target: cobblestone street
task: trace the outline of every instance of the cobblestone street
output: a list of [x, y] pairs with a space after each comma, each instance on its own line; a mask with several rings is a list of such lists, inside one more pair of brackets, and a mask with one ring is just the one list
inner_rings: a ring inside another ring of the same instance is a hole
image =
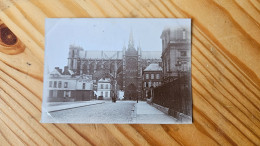
[[45, 112], [44, 116], [45, 122], [50, 123], [50, 122], [59, 123], [65, 123], [69, 121], [69, 123], [167, 123], [176, 123], [175, 119], [163, 113], [145, 102], [140, 101], [137, 104], [136, 101], [117, 101], [115, 104], [110, 101], [103, 102], [105, 103], [78, 107], [68, 109], [64, 109], [57, 111], [49, 112], [47, 115]]
[[68, 121], [70, 121], [70, 123], [128, 123], [132, 121], [132, 109], [133, 109], [136, 102], [132, 101], [119, 101], [115, 103], [109, 102], [108, 102], [101, 104], [94, 105], [81, 107], [70, 109], [63, 110], [54, 112], [50, 112], [50, 114], [47, 119], [55, 119], [57, 123], [62, 123]]

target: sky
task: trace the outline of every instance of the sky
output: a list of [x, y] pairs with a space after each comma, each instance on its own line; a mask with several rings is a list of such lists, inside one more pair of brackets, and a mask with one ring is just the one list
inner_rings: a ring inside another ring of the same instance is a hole
[[189, 19], [158, 18], [157, 19], [145, 18], [78, 18], [46, 18], [45, 25], [45, 67], [47, 67], [51, 72], [56, 66], [62, 68], [67, 65], [67, 60], [69, 48], [70, 45], [81, 46], [85, 50], [102, 50], [121, 51], [124, 45], [127, 46], [131, 30], [132, 29], [135, 46], [139, 44], [139, 41], [141, 47], [143, 51], [162, 51], [162, 46], [160, 36], [162, 32], [165, 27], [170, 27], [177, 28], [184, 27], [190, 30], [191, 20]]

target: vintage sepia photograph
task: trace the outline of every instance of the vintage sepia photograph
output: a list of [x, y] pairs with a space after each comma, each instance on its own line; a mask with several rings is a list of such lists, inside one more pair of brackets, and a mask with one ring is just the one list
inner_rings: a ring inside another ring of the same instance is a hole
[[191, 19], [156, 18], [47, 18], [45, 22], [45, 48], [44, 81], [42, 111], [41, 123], [107, 123], [130, 124], [192, 124], [192, 101], [191, 78]]

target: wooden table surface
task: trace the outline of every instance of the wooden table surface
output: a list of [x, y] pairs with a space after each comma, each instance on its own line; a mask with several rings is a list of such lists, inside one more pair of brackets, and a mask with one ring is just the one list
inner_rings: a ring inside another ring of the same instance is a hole
[[[260, 145], [260, 42], [260, 0], [254, 0], [126, 0], [11, 0], [0, 0], [0, 19], [19, 39], [19, 43], [12, 46], [0, 45], [0, 145], [200, 145]], [[135, 124], [131, 125], [109, 124], [43, 124], [39, 123], [41, 116], [41, 108], [43, 80], [44, 48], [44, 22], [46, 17], [50, 18], [63, 17], [115, 17], [156, 18], [192, 18], [192, 81], [193, 103], [193, 125], [147, 125]]]

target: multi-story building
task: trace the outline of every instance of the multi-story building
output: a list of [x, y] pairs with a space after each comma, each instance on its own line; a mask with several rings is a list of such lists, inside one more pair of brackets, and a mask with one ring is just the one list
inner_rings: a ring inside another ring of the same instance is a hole
[[158, 64], [153, 63], [148, 66], [148, 68], [147, 66], [143, 72], [143, 97], [145, 98], [149, 98], [150, 95], [149, 92], [152, 87], [156, 87], [161, 85], [162, 68], [162, 67], [158, 65], [160, 64]]
[[52, 102], [56, 101], [83, 101], [93, 99], [94, 95], [92, 89], [93, 91], [93, 84], [92, 77], [90, 76], [75, 76], [73, 72], [66, 67], [65, 68], [63, 73], [62, 70], [57, 67], [49, 74], [48, 85], [48, 90], [49, 92], [48, 101]]
[[111, 90], [112, 86], [111, 88], [111, 83], [110, 78], [100, 78], [102, 79], [98, 80], [97, 85], [97, 95], [98, 97], [102, 96], [104, 100], [110, 100], [112, 95]]
[[170, 78], [177, 78], [181, 71], [182, 72], [187, 72], [191, 70], [190, 62], [191, 56], [191, 41], [189, 37], [191, 32], [184, 28], [175, 29], [171, 28], [165, 28], [162, 33], [160, 38], [162, 39], [162, 55], [163, 75], [164, 81], [166, 81]]
[[181, 28], [177, 29], [173, 28], [165, 28], [161, 34], [162, 44], [162, 52], [163, 76], [162, 81], [163, 81], [162, 85], [158, 87], [153, 89], [152, 96], [152, 102], [168, 108], [169, 108], [168, 113], [174, 117], [179, 120], [185, 120], [190, 121], [192, 113], [192, 105], [191, 82], [191, 48], [190, 33], [190, 29]]
[[93, 79], [97, 81], [104, 77], [113, 80], [117, 80], [117, 85], [120, 90], [124, 91], [124, 99], [129, 100], [134, 100], [138, 97], [140, 100], [142, 93], [142, 72], [149, 64], [154, 63], [161, 63], [161, 51], [142, 51], [140, 45], [137, 46], [134, 44], [133, 35], [134, 34], [130, 33], [129, 41], [128, 43], [128, 47], [124, 46], [122, 51], [96, 51], [84, 50], [83, 48], [71, 45], [69, 49], [68, 64], [69, 69], [73, 71], [78, 75], [82, 75], [84, 74], [88, 75], [92, 75]]

